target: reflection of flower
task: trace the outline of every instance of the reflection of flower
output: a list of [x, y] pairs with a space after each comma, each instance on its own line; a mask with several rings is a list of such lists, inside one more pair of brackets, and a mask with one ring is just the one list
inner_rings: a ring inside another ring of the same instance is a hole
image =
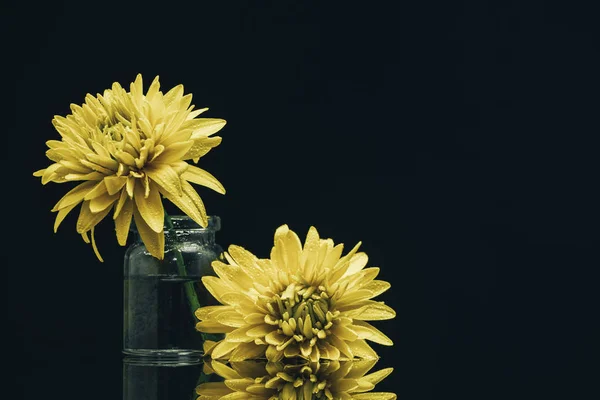
[[377, 360], [366, 360], [346, 361], [324, 360], [317, 362], [313, 362], [300, 359], [284, 359], [285, 363], [281, 362], [249, 361], [231, 362], [229, 366], [217, 361], [213, 361], [213, 367], [216, 373], [224, 378], [224, 382], [204, 383], [198, 386], [196, 390], [200, 400], [225, 399], [287, 400], [294, 399], [301, 400], [336, 399], [391, 400], [396, 398], [396, 394], [384, 392], [371, 392], [375, 386], [392, 372], [392, 368], [386, 368], [370, 374], [365, 375], [375, 364]]
[[202, 281], [211, 294], [223, 305], [203, 307], [196, 312], [198, 319], [197, 330], [208, 333], [226, 333], [225, 338], [211, 350], [213, 358], [226, 358], [235, 361], [266, 356], [271, 361], [300, 356], [315, 362], [322, 358], [333, 360], [344, 358], [372, 358], [375, 352], [366, 344], [365, 339], [384, 345], [393, 345], [390, 339], [366, 321], [390, 319], [395, 316], [395, 311], [383, 303], [370, 300], [390, 288], [389, 282], [375, 280], [380, 268], [364, 268], [367, 262], [366, 254], [357, 252], [360, 243], [346, 255], [341, 257], [343, 246], [339, 243], [336, 247], [331, 239], [320, 239], [316, 229], [310, 228], [303, 246], [295, 233], [284, 224], [276, 231], [270, 259], [259, 259], [239, 246], [230, 246], [225, 256], [229, 264], [218, 261], [212, 263], [218, 277], [204, 277]]
[[125, 246], [132, 217], [144, 243], [153, 256], [162, 259], [164, 251], [163, 210], [161, 194], [173, 203], [202, 227], [207, 227], [207, 217], [203, 202], [189, 182], [208, 187], [220, 193], [225, 193], [223, 186], [208, 172], [189, 164], [185, 160], [197, 160], [222, 142], [220, 137], [209, 137], [226, 125], [223, 119], [195, 118], [207, 109], [193, 110], [191, 94], [183, 95], [183, 86], [179, 85], [164, 94], [159, 89], [159, 80], [157, 76], [144, 95], [142, 78], [139, 74], [128, 92], [117, 83], [97, 96], [87, 95], [83, 106], [71, 105], [72, 114], [65, 117], [55, 116], [53, 123], [63, 140], [48, 140], [47, 156], [53, 163], [48, 168], [33, 173], [42, 179], [42, 183], [84, 181], [67, 193], [52, 210], [58, 213], [55, 224], [55, 231], [71, 209], [82, 203], [76, 228], [87, 243], [90, 231], [94, 250], [100, 259], [94, 239], [94, 227], [113, 209], [118, 243]]

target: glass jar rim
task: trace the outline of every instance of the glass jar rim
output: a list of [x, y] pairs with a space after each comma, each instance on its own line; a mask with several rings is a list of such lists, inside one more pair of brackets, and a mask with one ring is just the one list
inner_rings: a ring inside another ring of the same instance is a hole
[[[165, 223], [164, 230], [166, 233], [170, 230], [179, 231], [183, 230], [188, 231], [197, 231], [195, 232], [210, 231], [215, 232], [221, 230], [221, 221], [220, 217], [215, 215], [211, 215], [207, 216], [208, 223], [206, 227], [203, 227], [196, 222], [188, 216], [184, 215], [175, 214], [173, 215], [169, 215], [174, 228], [168, 228]], [[130, 226], [130, 231], [137, 232], [137, 229], [133, 220]]]

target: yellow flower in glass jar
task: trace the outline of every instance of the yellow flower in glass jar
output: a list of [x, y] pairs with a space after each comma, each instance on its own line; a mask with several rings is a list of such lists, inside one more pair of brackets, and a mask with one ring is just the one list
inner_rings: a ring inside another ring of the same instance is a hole
[[371, 299], [390, 288], [389, 282], [375, 280], [380, 268], [365, 268], [368, 260], [366, 253], [357, 252], [360, 243], [342, 258], [343, 244], [334, 245], [332, 239], [320, 239], [316, 229], [311, 226], [303, 246], [298, 236], [284, 224], [276, 230], [270, 259], [260, 259], [239, 246], [231, 245], [224, 254], [227, 263], [215, 260], [212, 264], [218, 277], [209, 276], [201, 278], [205, 287], [222, 305], [202, 307], [195, 314], [200, 321], [196, 327], [199, 331], [207, 333], [225, 333], [225, 338], [211, 349], [213, 359], [227, 359], [234, 361], [264, 357], [271, 361], [278, 361], [284, 358], [301, 357], [315, 362], [321, 359], [364, 358], [377, 356], [365, 340], [389, 346], [393, 344], [387, 336], [366, 321], [392, 319], [396, 312], [387, 305]]
[[376, 385], [388, 376], [394, 370], [390, 367], [366, 375], [373, 367], [378, 360], [350, 360], [346, 361], [326, 360], [315, 362], [299, 359], [286, 359], [279, 362], [251, 361], [232, 362], [228, 365], [217, 361], [213, 362], [214, 371], [220, 376], [224, 378], [224, 382], [210, 382], [199, 385], [196, 389], [198, 400], [239, 399], [272, 400], [288, 400], [292, 399], [303, 400], [340, 400], [344, 399], [369, 400], [396, 400], [396, 394], [388, 392], [372, 392]]
[[179, 85], [162, 94], [157, 75], [144, 95], [142, 76], [138, 75], [127, 91], [117, 83], [97, 96], [87, 95], [82, 106], [71, 104], [71, 114], [64, 117], [56, 115], [52, 121], [62, 140], [48, 140], [46, 156], [54, 163], [47, 168], [35, 172], [34, 176], [41, 177], [42, 183], [81, 182], [66, 194], [51, 210], [57, 213], [55, 231], [70, 211], [81, 204], [76, 227], [78, 233], [89, 243], [89, 231], [94, 250], [101, 261], [94, 238], [94, 227], [112, 211], [117, 239], [123, 247], [126, 243], [132, 218], [145, 245], [151, 254], [161, 260], [164, 255], [164, 212], [161, 195], [168, 199], [201, 226], [207, 227], [207, 216], [203, 202], [190, 183], [202, 185], [224, 194], [225, 190], [219, 181], [208, 172], [186, 162], [190, 160], [196, 161], [221, 143], [221, 137], [212, 136], [227, 123], [223, 119], [197, 118], [207, 108], [194, 110], [191, 94], [184, 95], [183, 85]]

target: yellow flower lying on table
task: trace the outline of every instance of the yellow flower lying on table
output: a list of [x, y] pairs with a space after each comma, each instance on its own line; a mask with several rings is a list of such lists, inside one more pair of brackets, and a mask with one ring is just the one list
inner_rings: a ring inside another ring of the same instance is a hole
[[244, 399], [267, 400], [316, 400], [320, 399], [339, 400], [345, 399], [368, 400], [393, 400], [397, 398], [396, 394], [385, 392], [371, 392], [375, 386], [392, 372], [393, 368], [388, 368], [366, 375], [378, 360], [354, 360], [350, 361], [322, 360], [317, 362], [300, 359], [285, 359], [285, 362], [248, 361], [232, 362], [228, 365], [217, 361], [213, 362], [214, 371], [220, 376], [224, 378], [224, 382], [215, 382], [203, 383], [197, 387], [198, 400], [227, 400]]
[[366, 321], [395, 318], [395, 311], [383, 303], [371, 300], [391, 287], [389, 283], [376, 279], [380, 268], [364, 268], [368, 260], [366, 253], [357, 252], [360, 243], [342, 258], [343, 244], [334, 245], [332, 239], [320, 239], [316, 229], [311, 226], [303, 246], [298, 236], [285, 225], [276, 230], [270, 259], [260, 259], [239, 246], [232, 245], [224, 255], [229, 264], [216, 260], [212, 264], [218, 277], [206, 276], [201, 279], [205, 287], [222, 305], [201, 307], [196, 313], [199, 322], [195, 328], [204, 333], [226, 333], [225, 338], [210, 350], [213, 358], [235, 361], [265, 357], [270, 361], [277, 362], [285, 358], [301, 357], [316, 362], [322, 359], [332, 360], [377, 357], [365, 339], [390, 347], [393, 343], [389, 338]]
[[222, 142], [220, 137], [210, 137], [225, 125], [226, 120], [210, 118], [195, 118], [208, 108], [194, 110], [191, 94], [184, 95], [182, 84], [162, 94], [158, 77], [154, 79], [146, 94], [143, 93], [142, 75], [138, 75], [128, 92], [117, 83], [97, 96], [87, 95], [82, 106], [71, 104], [72, 113], [66, 117], [55, 116], [52, 122], [62, 139], [48, 141], [47, 157], [54, 162], [47, 168], [35, 172], [34, 176], [41, 177], [42, 184], [84, 181], [67, 193], [51, 210], [57, 213], [55, 231], [69, 212], [81, 203], [76, 229], [89, 244], [89, 231], [96, 256], [101, 260], [94, 238], [94, 228], [112, 210], [118, 244], [125, 246], [132, 218], [147, 249], [155, 257], [162, 259], [164, 255], [164, 212], [161, 195], [168, 199], [202, 227], [207, 227], [207, 216], [203, 202], [190, 183], [202, 185], [224, 194], [225, 190], [219, 181], [206, 171], [190, 164], [186, 160], [196, 161]]

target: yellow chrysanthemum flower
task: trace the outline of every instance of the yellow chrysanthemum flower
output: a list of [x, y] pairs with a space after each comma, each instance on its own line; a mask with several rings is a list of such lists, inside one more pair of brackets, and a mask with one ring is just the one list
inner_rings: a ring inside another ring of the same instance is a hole
[[361, 400], [393, 400], [397, 398], [396, 394], [387, 392], [371, 392], [375, 386], [392, 372], [393, 368], [387, 368], [365, 375], [375, 364], [377, 360], [357, 360], [347, 361], [325, 360], [315, 362], [298, 359], [285, 359], [285, 362], [246, 361], [238, 362], [231, 362], [230, 366], [214, 360], [213, 367], [215, 372], [224, 378], [224, 382], [203, 383], [197, 387], [198, 400], [232, 400], [241, 399], [268, 400], [346, 400], [350, 399]]
[[87, 95], [82, 106], [71, 104], [72, 115], [55, 116], [52, 122], [63, 140], [48, 140], [47, 157], [54, 163], [47, 168], [35, 172], [34, 176], [41, 177], [42, 184], [83, 181], [64, 196], [51, 211], [58, 212], [54, 227], [55, 232], [69, 212], [81, 203], [76, 229], [89, 244], [88, 232], [91, 232], [93, 249], [101, 261], [94, 239], [94, 227], [113, 210], [117, 240], [123, 247], [126, 243], [132, 217], [145, 245], [153, 256], [162, 259], [164, 254], [164, 213], [161, 195], [168, 199], [201, 226], [207, 227], [207, 216], [203, 202], [190, 183], [202, 185], [224, 194], [225, 190], [219, 181], [206, 171], [190, 164], [185, 160], [196, 161], [222, 142], [220, 137], [210, 137], [225, 125], [225, 119], [195, 118], [208, 108], [194, 110], [191, 94], [184, 95], [183, 85], [178, 85], [163, 95], [157, 75], [144, 95], [142, 76], [138, 75], [128, 92], [117, 83], [97, 96]]
[[394, 310], [381, 302], [371, 300], [391, 287], [387, 281], [375, 280], [380, 268], [364, 268], [368, 260], [366, 253], [357, 253], [360, 243], [342, 258], [343, 244], [335, 245], [331, 239], [320, 239], [316, 228], [310, 227], [303, 247], [299, 237], [284, 224], [276, 230], [270, 259], [259, 259], [241, 247], [232, 245], [224, 255], [229, 264], [215, 260], [212, 265], [218, 277], [207, 276], [201, 279], [205, 287], [222, 305], [202, 307], [195, 313], [198, 319], [197, 330], [207, 333], [226, 333], [225, 338], [212, 349], [212, 357], [216, 359], [224, 358], [234, 361], [264, 357], [271, 361], [300, 356], [315, 362], [322, 358], [336, 360], [341, 358], [372, 357], [374, 353], [365, 340], [391, 346], [393, 341], [366, 321], [395, 318]]

